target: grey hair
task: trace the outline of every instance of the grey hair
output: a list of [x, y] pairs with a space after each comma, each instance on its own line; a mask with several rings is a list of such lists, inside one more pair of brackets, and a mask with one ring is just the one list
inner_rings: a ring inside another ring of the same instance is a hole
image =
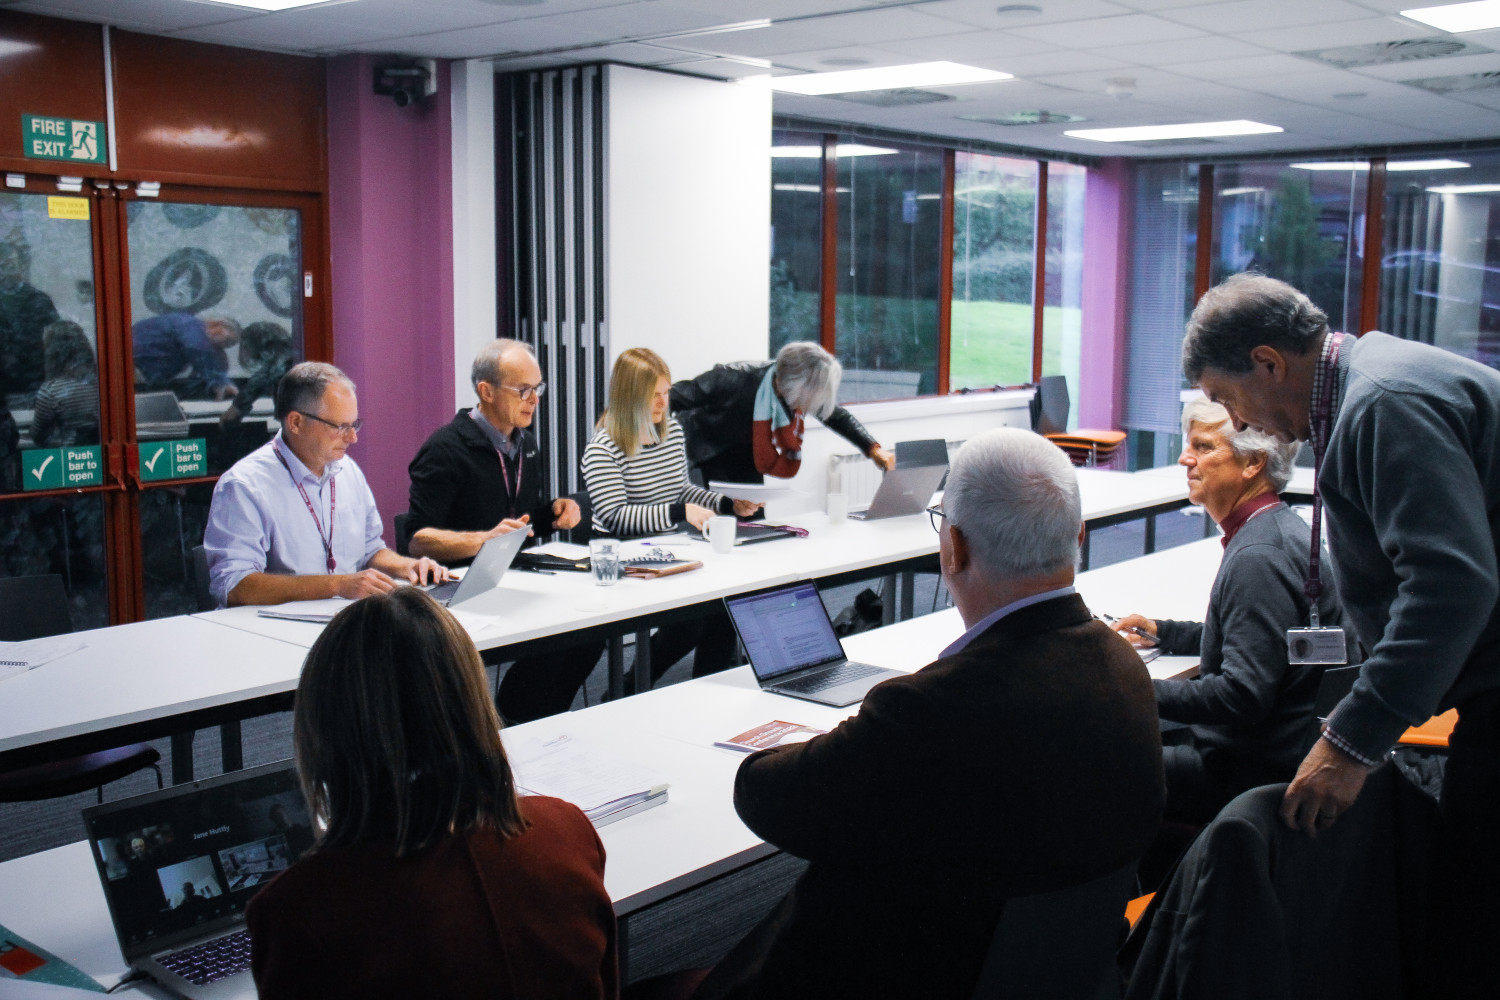
[[297, 411], [306, 411], [319, 402], [329, 385], [335, 382], [341, 382], [353, 392], [356, 388], [354, 383], [342, 370], [331, 364], [319, 362], [302, 362], [289, 369], [278, 383], [275, 394], [275, 416], [278, 422], [285, 422], [290, 413]]
[[1017, 428], [996, 428], [970, 438], [952, 458], [942, 505], [951, 525], [961, 530], [977, 565], [985, 576], [998, 580], [1035, 576], [1074, 566], [1078, 557], [1078, 537], [1082, 520], [1080, 496], [1076, 473], [1065, 452], [1038, 434]]
[[783, 346], [778, 352], [775, 364], [774, 384], [777, 391], [792, 408], [823, 419], [835, 408], [842, 375], [841, 363], [818, 344], [805, 341], [794, 341]]
[[1243, 460], [1263, 455], [1265, 462], [1264, 473], [1275, 493], [1282, 492], [1290, 480], [1300, 444], [1283, 442], [1251, 428], [1236, 432], [1226, 408], [1201, 396], [1184, 404], [1182, 419], [1183, 437], [1187, 439], [1193, 424], [1203, 425], [1220, 434], [1226, 439], [1236, 456]]
[[1302, 355], [1317, 347], [1329, 329], [1326, 314], [1303, 293], [1286, 283], [1251, 271], [1234, 275], [1205, 293], [1191, 314], [1182, 346], [1183, 371], [1189, 383], [1197, 386], [1205, 372], [1212, 371], [1230, 375], [1243, 375], [1251, 370], [1250, 352], [1262, 344], [1284, 353]]
[[520, 349], [534, 357], [534, 353], [530, 345], [522, 341], [506, 338], [499, 338], [485, 344], [476, 355], [471, 367], [471, 380], [477, 393], [479, 384], [483, 382], [498, 386], [502, 377], [503, 358], [513, 350]]

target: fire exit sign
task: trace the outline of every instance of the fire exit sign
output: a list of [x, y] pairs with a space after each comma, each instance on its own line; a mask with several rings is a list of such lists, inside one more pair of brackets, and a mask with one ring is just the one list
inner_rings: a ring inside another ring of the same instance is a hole
[[22, 114], [21, 119], [25, 157], [83, 163], [105, 164], [107, 160], [104, 138], [104, 123], [98, 122]]

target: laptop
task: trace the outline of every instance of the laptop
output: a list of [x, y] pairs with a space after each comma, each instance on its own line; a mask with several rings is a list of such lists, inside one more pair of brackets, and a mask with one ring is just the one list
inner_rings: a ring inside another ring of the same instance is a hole
[[859, 702], [872, 686], [903, 672], [848, 661], [814, 583], [806, 581], [725, 599], [730, 616], [749, 657], [756, 679], [763, 690], [841, 708]]
[[898, 467], [885, 474], [875, 495], [867, 508], [849, 511], [848, 517], [857, 520], [875, 520], [921, 513], [930, 503], [933, 495], [946, 475], [948, 466], [944, 464]]
[[490, 538], [484, 543], [461, 579], [427, 586], [426, 592], [444, 607], [458, 606], [495, 588], [502, 578], [529, 537], [527, 531], [518, 529]]
[[278, 873], [289, 867], [313, 842], [313, 827], [290, 759], [83, 809], [84, 824], [122, 953], [131, 966], [179, 996], [200, 1000], [256, 997], [250, 969], [250, 942], [243, 915], [251, 898]]
[[138, 392], [135, 396], [135, 408], [137, 437], [145, 439], [162, 439], [184, 437], [189, 433], [189, 419], [172, 391]]

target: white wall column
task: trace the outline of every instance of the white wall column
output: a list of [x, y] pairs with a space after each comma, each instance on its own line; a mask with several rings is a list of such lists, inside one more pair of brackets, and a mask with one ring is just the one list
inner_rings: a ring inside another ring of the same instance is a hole
[[481, 346], [498, 335], [498, 310], [496, 270], [495, 142], [494, 129], [494, 72], [489, 61], [470, 60], [451, 63], [453, 248], [454, 274], [453, 342], [455, 406], [471, 406], [475, 398], [469, 375], [472, 359]]

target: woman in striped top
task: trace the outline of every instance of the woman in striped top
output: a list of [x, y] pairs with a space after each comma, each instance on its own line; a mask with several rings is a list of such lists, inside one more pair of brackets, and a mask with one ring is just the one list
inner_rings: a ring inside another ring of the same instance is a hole
[[[669, 368], [659, 356], [646, 348], [634, 348], [623, 351], [614, 364], [609, 391], [609, 406], [583, 456], [582, 469], [593, 512], [595, 533], [625, 537], [665, 532], [684, 522], [700, 529], [716, 513], [752, 515], [759, 506], [747, 501], [737, 501], [695, 485], [689, 480], [682, 429], [667, 413], [671, 380]], [[660, 629], [651, 642], [652, 682], [695, 646], [694, 677], [725, 669], [732, 661], [735, 645], [734, 630], [721, 608], [709, 617]]]
[[99, 399], [96, 364], [91, 343], [80, 325], [72, 321], [58, 320], [48, 325], [43, 333], [45, 380], [36, 393], [31, 434], [37, 447], [63, 446], [98, 441]]

